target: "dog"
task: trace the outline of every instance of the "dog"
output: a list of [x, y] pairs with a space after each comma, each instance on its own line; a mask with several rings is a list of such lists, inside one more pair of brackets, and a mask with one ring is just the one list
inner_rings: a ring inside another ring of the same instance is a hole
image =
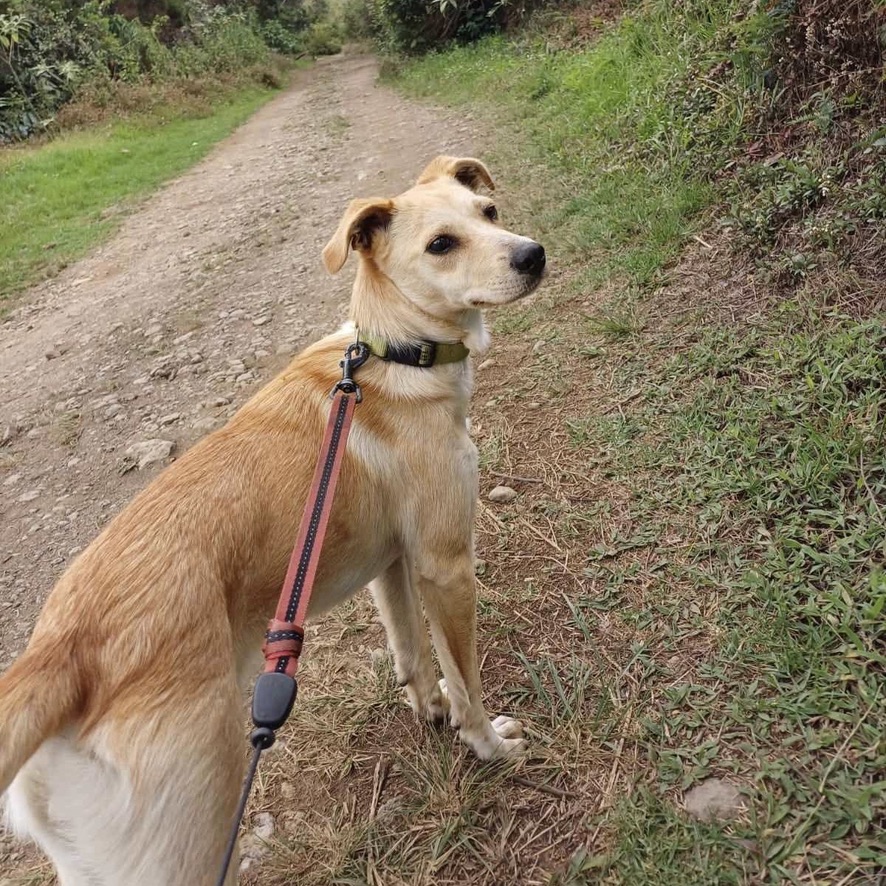
[[[467, 354], [489, 346], [481, 310], [516, 301], [532, 292], [544, 276], [545, 251], [536, 241], [503, 230], [489, 195], [495, 184], [480, 160], [442, 156], [433, 160], [410, 189], [394, 198], [352, 200], [322, 256], [329, 273], [339, 272], [352, 250], [359, 259], [350, 310], [351, 324], [309, 347], [237, 412], [227, 425], [202, 440], [154, 479], [69, 567], [50, 594], [25, 651], [0, 678], [0, 785], [13, 827], [36, 840], [53, 861], [62, 886], [187, 886], [215, 883], [244, 772], [243, 693], [260, 667], [262, 635], [273, 612], [308, 491], [343, 353], [358, 334], [375, 354], [355, 373], [364, 397], [355, 414], [309, 612], [313, 618], [369, 585], [387, 633], [397, 675], [416, 714], [434, 721], [449, 716], [461, 739], [483, 760], [509, 757], [524, 751], [523, 724], [506, 716], [490, 720], [483, 706], [476, 643], [476, 602], [472, 524], [478, 491], [478, 458], [466, 424], [473, 377]], [[444, 679], [438, 681], [424, 618], [426, 613]], [[236, 881], [236, 863], [225, 883]]]

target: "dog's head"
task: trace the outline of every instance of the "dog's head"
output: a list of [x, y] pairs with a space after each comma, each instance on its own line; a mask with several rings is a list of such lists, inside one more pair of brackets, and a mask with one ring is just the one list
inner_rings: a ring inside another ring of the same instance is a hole
[[512, 302], [534, 291], [546, 268], [544, 247], [530, 239], [510, 232], [501, 227], [493, 200], [483, 192], [495, 189], [487, 167], [477, 159], [441, 156], [432, 161], [412, 188], [395, 198], [354, 199], [322, 254], [328, 272], [337, 273], [353, 248], [363, 261], [392, 281], [402, 293], [432, 315], [440, 316]]

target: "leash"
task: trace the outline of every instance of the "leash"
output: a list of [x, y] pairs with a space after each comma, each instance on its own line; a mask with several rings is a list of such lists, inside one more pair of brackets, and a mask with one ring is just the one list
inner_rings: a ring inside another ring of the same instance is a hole
[[292, 553], [275, 615], [269, 624], [263, 649], [265, 666], [254, 687], [252, 710], [254, 729], [250, 736], [253, 754], [241, 794], [216, 886], [224, 886], [234, 851], [240, 826], [262, 752], [274, 744], [277, 730], [286, 722], [297, 696], [296, 672], [304, 638], [303, 628], [355, 407], [362, 399], [362, 392], [353, 378], [353, 372], [369, 359], [370, 351], [364, 343], [357, 341], [349, 346], [341, 363], [343, 376], [331, 392], [332, 404], [312, 483], [300, 524], [298, 539]]

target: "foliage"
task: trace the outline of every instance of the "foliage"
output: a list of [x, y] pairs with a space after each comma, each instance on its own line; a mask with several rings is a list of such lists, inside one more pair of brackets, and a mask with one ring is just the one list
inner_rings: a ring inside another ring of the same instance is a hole
[[512, 0], [352, 0], [345, 15], [346, 25], [356, 37], [366, 32], [373, 34], [382, 51], [394, 53], [420, 54], [440, 47], [450, 42], [467, 43], [499, 30], [519, 15], [524, 15], [533, 4], [529, 2], [517, 3]]
[[192, 77], [208, 72], [221, 73], [268, 61], [269, 48], [292, 54], [302, 50], [298, 35], [310, 22], [301, 0], [258, 0], [251, 4], [211, 4], [205, 0], [168, 0], [148, 3], [105, 0], [6, 0], [0, 3], [0, 141], [24, 138], [49, 126], [60, 107], [70, 100], [85, 84], [98, 80], [132, 84], [142, 80], [154, 82], [175, 77]]
[[308, 54], [315, 57], [335, 54], [341, 51], [341, 44], [338, 30], [334, 24], [328, 21], [315, 21], [305, 33], [304, 38], [304, 48]]

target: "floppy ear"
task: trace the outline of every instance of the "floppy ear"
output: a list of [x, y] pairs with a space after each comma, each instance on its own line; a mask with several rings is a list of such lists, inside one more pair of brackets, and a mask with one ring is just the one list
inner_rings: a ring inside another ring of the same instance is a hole
[[417, 184], [423, 184], [445, 176], [452, 177], [465, 186], [476, 192], [482, 184], [492, 192], [495, 188], [495, 184], [486, 166], [479, 160], [472, 158], [457, 158], [443, 155], [436, 158], [428, 165], [417, 180]]
[[373, 234], [378, 230], [387, 226], [390, 221], [393, 210], [393, 201], [383, 198], [356, 199], [351, 202], [343, 216], [336, 231], [323, 250], [322, 257], [327, 271], [332, 274], [337, 273], [345, 263], [350, 249], [365, 251], [371, 249]]

